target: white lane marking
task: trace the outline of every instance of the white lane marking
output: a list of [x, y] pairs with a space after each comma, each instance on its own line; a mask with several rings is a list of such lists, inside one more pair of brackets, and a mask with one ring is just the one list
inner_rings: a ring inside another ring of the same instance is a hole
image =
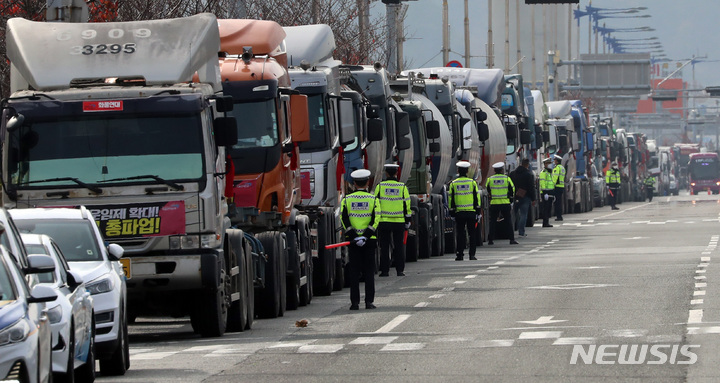
[[707, 283], [695, 283], [695, 288], [702, 288], [707, 287]]
[[463, 284], [467, 282], [467, 281], [462, 280], [460, 281], [455, 281], [452, 283], [457, 284]]
[[380, 351], [413, 351], [422, 349], [426, 345], [423, 343], [391, 343], [384, 346]]
[[417, 304], [413, 307], [417, 308], [421, 308], [426, 307], [431, 303], [429, 302], [421, 302]]
[[499, 261], [495, 262], [495, 265], [501, 265], [507, 263], [504, 261]]
[[448, 342], [446, 343], [455, 342], [467, 342], [472, 340], [472, 338], [466, 337], [455, 337], [449, 336], [451, 337], [444, 337], [433, 340], [437, 343]]
[[[212, 352], [212, 354], [252, 354], [258, 351], [266, 348], [270, 348], [274, 345], [280, 344], [284, 342], [257, 342], [259, 343], [240, 344], [236, 344], [229, 348], [224, 349], [220, 349]], [[300, 344], [308, 344], [317, 341], [316, 339], [314, 340], [310, 340], [306, 342], [294, 342]]]
[[430, 299], [436, 299], [441, 298], [445, 296], [445, 294], [435, 294], [428, 297]]
[[701, 257], [701, 262], [710, 262], [711, 258], [712, 257]]
[[385, 325], [381, 327], [381, 328], [375, 331], [375, 333], [387, 333], [391, 331], [410, 317], [412, 315], [402, 314], [404, 315], [399, 315]]
[[600, 269], [609, 268], [606, 266], [585, 266], [583, 267], [575, 267], [573, 268], [582, 270], [584, 269], [587, 270], [596, 269]]
[[631, 338], [635, 337], [639, 337], [643, 336], [647, 334], [648, 330], [642, 329], [624, 329], [620, 330], [611, 330], [607, 331], [608, 336], [613, 337]]
[[282, 348], [289, 348], [300, 347], [308, 345], [313, 343], [317, 341], [317, 339], [312, 339], [310, 340], [299, 341], [289, 342], [280, 342], [276, 344], [269, 347], [268, 346], [269, 349]]
[[323, 345], [311, 345], [301, 346], [297, 351], [297, 353], [334, 353], [340, 350], [344, 347], [344, 344], [325, 344]]
[[482, 340], [475, 343], [474, 346], [482, 348], [499, 347], [509, 347], [513, 345], [514, 344], [514, 340], [512, 339], [508, 339], [510, 340]]
[[643, 237], [631, 237], [629, 238], [624, 238], [622, 239], [631, 240], [636, 240], [645, 238]]
[[555, 243], [552, 241], [546, 243], [547, 245], [551, 245]]
[[693, 291], [693, 296], [702, 296], [706, 295], [706, 291], [703, 290]]
[[155, 348], [130, 348], [129, 350], [129, 354], [132, 356], [137, 354], [149, 352], [153, 350], [155, 350]]
[[646, 221], [634, 221], [631, 223], [636, 224], [640, 224], [649, 223], [650, 221], [648, 220]]
[[690, 301], [691, 305], [699, 304], [703, 304], [704, 302], [704, 300], [702, 299], [694, 299]]
[[485, 269], [479, 269], [481, 270], [476, 270], [476, 272], [481, 273], [481, 272], [485, 272], [487, 270]]
[[530, 321], [516, 321], [519, 323], [525, 323], [529, 324], [538, 325], [550, 324], [555, 323], [565, 322], [568, 320], [553, 320], [554, 316], [542, 316], [538, 318], [538, 319]]
[[491, 270], [492, 270], [500, 268], [497, 266], [491, 266], [486, 269]]
[[518, 339], [541, 339], [560, 338], [562, 334], [562, 331], [528, 331], [520, 333]]
[[386, 336], [382, 337], [359, 337], [349, 343], [349, 344], [356, 345], [382, 344], [387, 344], [391, 343], [399, 337], [397, 336]]
[[703, 255], [708, 255], [712, 253], [709, 251], [705, 251], [700, 253]]
[[716, 326], [711, 326], [713, 327], [688, 327], [687, 330], [687, 334], [691, 335], [704, 334], [720, 334], [720, 327]]
[[508, 260], [514, 260], [520, 258], [520, 256], [514, 255], [516, 256], [512, 256], [508, 258], [506, 259]]
[[699, 280], [706, 280], [707, 277], [705, 276], [695, 276], [694, 279]]
[[696, 270], [696, 273], [699, 274], [706, 273], [706, 270], [702, 269], [704, 270]]
[[556, 290], [563, 290], [582, 289], [593, 288], [610, 287], [619, 286], [614, 284], [565, 284], [563, 285], [556, 285], [542, 286], [526, 287], [529, 289], [535, 289]]
[[472, 275], [468, 275], [463, 278], [467, 279], [473, 279], [477, 277], [478, 276], [474, 274]]
[[666, 222], [648, 222], [649, 225], [662, 225], [666, 224]]
[[692, 309], [694, 310], [689, 310], [689, 314], [687, 323], [689, 324], [693, 324], [702, 323], [703, 311], [702, 309]]
[[594, 219], [590, 219], [586, 222], [590, 223], [594, 223]]
[[533, 249], [529, 251], [527, 252], [529, 253], [533, 253], [538, 252], [538, 249]]
[[696, 267], [707, 267], [710, 265], [707, 263], [701, 263]]
[[446, 292], [451, 292], [455, 290], [455, 287], [446, 287], [442, 289], [441, 290], [441, 291]]
[[131, 357], [133, 361], [142, 360], [158, 360], [179, 353], [176, 351], [172, 352], [151, 352], [143, 353], [132, 356]]
[[665, 222], [672, 223], [676, 223], [680, 221], [676, 220], [668, 220]]
[[565, 338], [558, 338], [552, 345], [572, 345], [595, 344], [597, 341], [597, 339], [592, 337], [569, 337]]
[[649, 343], [678, 343], [682, 342], [682, 336], [678, 335], [654, 335], [652, 336], [648, 336], [644, 339]]
[[228, 347], [225, 345], [211, 345], [207, 346], [196, 346], [185, 349], [180, 352], [199, 352], [212, 351], [223, 348]]

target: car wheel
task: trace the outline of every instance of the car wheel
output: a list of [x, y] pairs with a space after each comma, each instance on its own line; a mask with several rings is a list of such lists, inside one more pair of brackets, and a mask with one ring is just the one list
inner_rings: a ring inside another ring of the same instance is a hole
[[[124, 375], [129, 365], [129, 349], [126, 323], [121, 323], [118, 338], [118, 346], [109, 359], [100, 361], [100, 371], [102, 375], [109, 376], [115, 376]], [[122, 314], [120, 318], [123, 318]]]
[[90, 383], [94, 382], [96, 376], [95, 371], [95, 356], [94, 325], [91, 333], [88, 354], [85, 362], [82, 366], [78, 368], [75, 374], [75, 381], [82, 383]]
[[75, 358], [75, 348], [74, 329], [71, 323], [70, 333], [70, 338], [67, 345], [68, 353], [67, 351], [68, 356], [65, 373], [53, 373], [53, 379], [58, 382], [63, 383], [67, 382], [71, 383], [75, 382], [74, 360]]

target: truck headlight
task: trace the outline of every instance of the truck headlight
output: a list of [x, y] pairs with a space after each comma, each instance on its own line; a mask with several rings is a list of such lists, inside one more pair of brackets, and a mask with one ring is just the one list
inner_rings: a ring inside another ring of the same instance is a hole
[[51, 324], [59, 323], [62, 320], [63, 312], [61, 305], [58, 305], [47, 311], [47, 314]]
[[169, 242], [170, 248], [171, 250], [186, 249], [198, 249], [200, 246], [200, 235], [182, 235], [180, 236], [176, 236], [170, 237]]
[[221, 243], [221, 236], [218, 234], [206, 234], [200, 236], [200, 247], [203, 248], [209, 248], [211, 249], [220, 247]]
[[104, 293], [112, 291], [114, 286], [112, 280], [109, 278], [103, 278], [90, 283], [86, 285], [86, 289], [92, 295]]
[[5, 330], [0, 331], [0, 347], [8, 344], [21, 342], [25, 340], [29, 334], [30, 330], [30, 326], [28, 324], [26, 320], [20, 319], [20, 320], [6, 328]]

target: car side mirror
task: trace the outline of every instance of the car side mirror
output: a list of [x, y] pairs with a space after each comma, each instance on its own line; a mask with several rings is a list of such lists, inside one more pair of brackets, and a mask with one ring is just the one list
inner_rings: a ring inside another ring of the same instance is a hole
[[46, 255], [28, 255], [28, 267], [24, 270], [26, 274], [39, 274], [49, 272], [53, 272], [55, 269], [55, 263], [52, 258]]
[[57, 299], [57, 293], [52, 287], [40, 285], [35, 285], [32, 290], [30, 296], [27, 300], [28, 303], [43, 303], [53, 301]]
[[124, 250], [121, 245], [115, 244], [109, 244], [107, 248], [110, 255], [113, 260], [118, 260], [122, 258], [124, 254]]
[[67, 273], [68, 285], [73, 289], [78, 286], [84, 282], [81, 276], [76, 272], [69, 270], [71, 271], [67, 271]]

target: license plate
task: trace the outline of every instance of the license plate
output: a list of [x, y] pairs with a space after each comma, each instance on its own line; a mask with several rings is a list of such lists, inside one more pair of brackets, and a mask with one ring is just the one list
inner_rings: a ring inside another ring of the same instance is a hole
[[127, 279], [131, 279], [131, 260], [128, 258], [123, 258], [119, 260], [122, 266], [125, 275]]

